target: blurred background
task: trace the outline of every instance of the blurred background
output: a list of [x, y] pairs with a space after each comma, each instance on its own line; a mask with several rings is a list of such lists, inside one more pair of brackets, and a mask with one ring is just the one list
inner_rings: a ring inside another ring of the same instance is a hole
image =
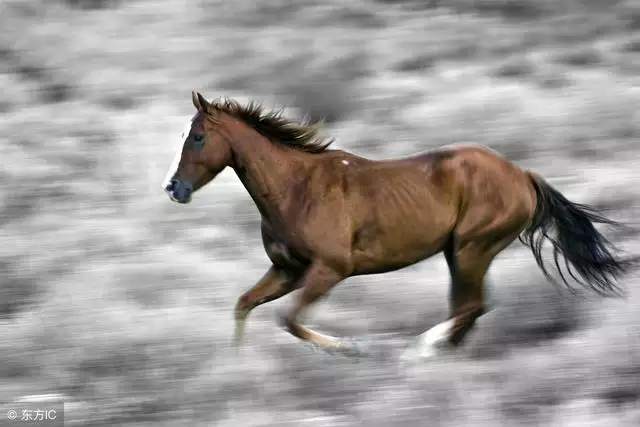
[[[0, 402], [32, 394], [58, 393], [65, 398], [67, 426], [528, 426], [640, 426], [640, 292], [635, 271], [624, 280], [630, 294], [626, 301], [567, 296], [544, 279], [529, 250], [516, 242], [497, 259], [489, 274], [494, 311], [484, 317], [457, 355], [405, 368], [394, 357], [418, 334], [447, 318], [448, 273], [442, 255], [397, 273], [349, 279], [314, 309], [310, 322], [324, 332], [368, 341], [375, 356], [356, 360], [314, 353], [275, 325], [275, 311], [291, 304], [290, 296], [258, 308], [249, 319], [245, 348], [239, 355], [230, 347], [235, 299], [264, 273], [268, 265], [260, 240], [258, 212], [232, 171], [226, 171], [184, 207], [171, 202], [160, 187], [178, 145], [184, 121], [194, 113], [190, 90], [199, 90], [209, 99], [226, 96], [284, 109], [289, 117], [325, 118], [336, 147], [374, 158], [412, 155], [450, 142], [473, 141], [490, 146], [523, 167], [536, 170], [573, 201], [594, 205], [616, 220], [637, 225], [640, 167], [640, 2], [633, 0], [236, 0], [0, 0], [0, 156], [2, 160], [0, 274]], [[631, 232], [607, 234], [627, 251], [640, 251], [636, 234]]]

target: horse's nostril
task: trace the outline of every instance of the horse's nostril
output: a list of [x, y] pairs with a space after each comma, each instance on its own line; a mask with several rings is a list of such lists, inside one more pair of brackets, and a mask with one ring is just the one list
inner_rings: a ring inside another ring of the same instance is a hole
[[169, 192], [173, 191], [175, 187], [176, 182], [175, 180], [171, 180], [167, 185], [165, 188], [166, 191]]

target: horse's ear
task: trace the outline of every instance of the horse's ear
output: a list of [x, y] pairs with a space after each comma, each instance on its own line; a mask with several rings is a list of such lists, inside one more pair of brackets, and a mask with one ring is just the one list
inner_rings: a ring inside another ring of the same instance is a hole
[[211, 105], [210, 104], [199, 92], [196, 92], [198, 103], [204, 112], [209, 112], [210, 110]]
[[201, 107], [200, 99], [199, 99], [201, 96], [198, 92], [194, 91], [192, 91], [192, 100], [194, 107], [198, 110], [200, 110], [202, 106]]

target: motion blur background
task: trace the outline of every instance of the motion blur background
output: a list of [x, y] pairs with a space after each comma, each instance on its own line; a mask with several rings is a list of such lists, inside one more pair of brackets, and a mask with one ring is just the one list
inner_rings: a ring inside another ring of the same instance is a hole
[[[374, 158], [410, 155], [450, 142], [475, 141], [494, 148], [523, 167], [535, 169], [573, 201], [593, 204], [615, 219], [637, 225], [640, 134], [640, 2], [633, 0], [268, 0], [154, 0], [0, 0], [0, 176], [2, 244], [0, 252], [0, 402], [31, 394], [61, 393], [67, 401], [67, 424], [81, 426], [526, 426], [640, 426], [640, 291], [635, 271], [624, 282], [630, 293], [626, 301], [562, 295], [544, 279], [528, 249], [516, 242], [501, 255], [490, 272], [491, 296], [496, 310], [482, 318], [463, 349], [454, 357], [403, 368], [394, 357], [414, 336], [447, 317], [448, 270], [441, 256], [396, 273], [349, 279], [313, 311], [310, 321], [324, 332], [369, 340], [375, 355], [358, 361], [314, 353], [276, 326], [275, 311], [291, 303], [290, 296], [257, 309], [249, 319], [246, 348], [238, 355], [231, 349], [232, 308], [237, 297], [261, 276], [269, 264], [260, 243], [259, 214], [232, 171], [225, 172], [184, 207], [171, 202], [159, 187], [179, 143], [184, 120], [192, 115], [191, 90], [199, 90], [209, 99], [226, 96], [285, 109], [289, 117], [327, 118], [326, 132], [337, 139], [335, 146]], [[613, 233], [611, 238], [628, 251], [640, 251], [634, 233]]]

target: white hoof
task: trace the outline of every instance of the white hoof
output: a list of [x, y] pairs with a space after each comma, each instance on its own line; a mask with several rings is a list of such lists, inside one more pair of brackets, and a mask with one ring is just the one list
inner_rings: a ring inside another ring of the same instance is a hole
[[401, 354], [400, 359], [406, 361], [417, 360], [421, 360], [432, 359], [438, 356], [449, 353], [450, 348], [444, 346], [440, 346], [418, 345], [415, 344], [410, 346]]
[[444, 353], [450, 352], [451, 346], [448, 340], [454, 321], [451, 319], [436, 325], [424, 333], [418, 336], [415, 342], [406, 349], [401, 356], [401, 360], [411, 360], [432, 358]]

